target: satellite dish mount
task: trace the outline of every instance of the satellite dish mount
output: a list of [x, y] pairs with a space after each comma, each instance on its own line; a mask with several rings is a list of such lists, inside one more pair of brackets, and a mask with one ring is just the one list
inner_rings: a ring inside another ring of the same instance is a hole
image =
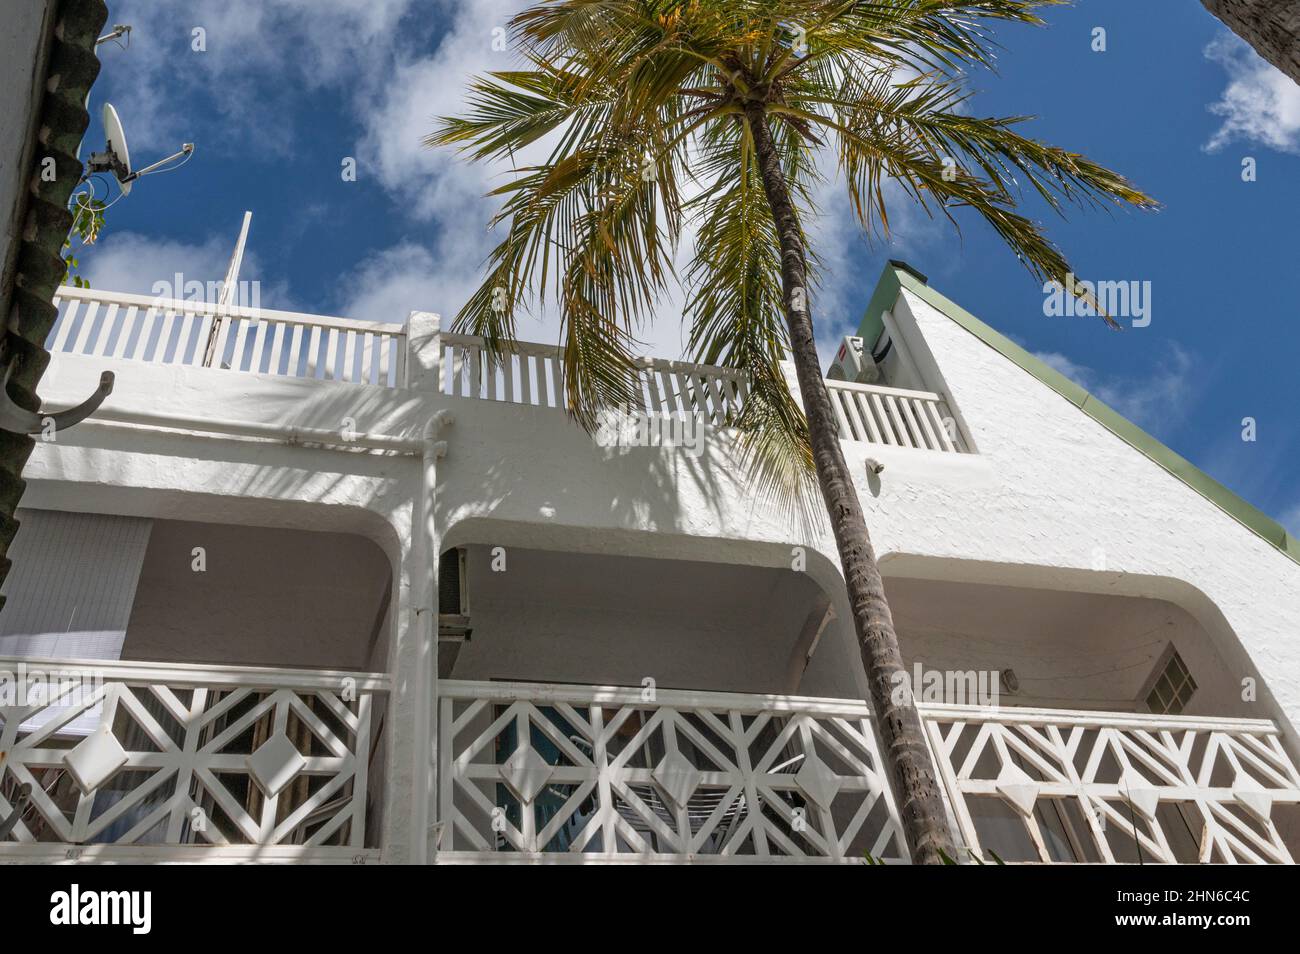
[[[120, 118], [111, 103], [105, 103], [102, 112], [102, 119], [106, 140], [105, 152], [91, 154], [86, 167], [86, 176], [106, 172], [111, 173], [117, 181], [123, 195], [128, 195], [134, 182], [144, 176], [161, 171], [170, 171], [184, 164], [194, 152], [194, 143], [185, 143], [179, 151], [168, 157], [137, 170], [132, 167], [126, 137]], [[184, 160], [176, 165], [170, 165], [179, 159]]]

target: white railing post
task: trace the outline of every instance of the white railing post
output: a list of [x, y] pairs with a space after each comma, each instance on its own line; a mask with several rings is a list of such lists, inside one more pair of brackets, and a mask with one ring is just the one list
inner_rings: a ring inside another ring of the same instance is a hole
[[413, 311], [408, 318], [406, 339], [407, 345], [405, 361], [406, 365], [405, 386], [415, 390], [440, 392], [444, 385], [442, 374], [440, 316], [431, 312]]

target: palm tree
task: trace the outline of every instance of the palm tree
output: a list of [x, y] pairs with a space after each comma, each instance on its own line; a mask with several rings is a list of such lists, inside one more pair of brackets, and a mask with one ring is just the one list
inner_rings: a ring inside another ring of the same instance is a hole
[[[1154, 204], [1120, 176], [1082, 157], [1018, 134], [1019, 118], [977, 118], [966, 113], [962, 69], [991, 66], [990, 21], [1039, 22], [1033, 9], [1056, 0], [548, 0], [521, 12], [510, 25], [526, 68], [481, 76], [471, 85], [465, 117], [443, 119], [428, 145], [455, 144], [476, 160], [512, 160], [522, 150], [546, 151], [545, 161], [519, 167], [493, 194], [504, 198], [493, 227], [506, 226], [487, 263], [487, 278], [457, 316], [456, 327], [485, 337], [491, 350], [509, 347], [519, 309], [554, 298], [562, 321], [561, 348], [569, 412], [590, 430], [600, 408], [635, 402], [634, 333], [674, 280], [674, 255], [685, 228], [698, 231], [684, 278], [693, 358], [745, 370], [752, 384], [737, 426], [759, 487], [780, 491], [815, 473], [839, 552], [861, 652], [912, 859], [927, 864], [955, 854], [921, 723], [910, 693], [892, 692], [903, 672], [898, 643], [865, 519], [841, 447], [815, 344], [812, 308], [816, 264], [803, 225], [814, 212], [819, 152], [833, 145], [852, 207], [865, 229], [887, 235], [886, 183], [892, 179], [917, 203], [952, 220], [959, 207], [975, 210], [1038, 278], [1064, 281], [1071, 268], [1034, 222], [1015, 212], [1017, 176], [1056, 210], [1064, 202]], [[791, 354], [804, 407], [795, 404], [778, 366]]]
[[1259, 55], [1300, 84], [1300, 9], [1293, 0], [1202, 0], [1203, 6], [1251, 45]]

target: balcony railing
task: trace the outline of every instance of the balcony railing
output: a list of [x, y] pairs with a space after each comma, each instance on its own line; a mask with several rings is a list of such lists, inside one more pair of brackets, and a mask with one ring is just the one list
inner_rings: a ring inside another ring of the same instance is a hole
[[[405, 387], [409, 355], [406, 329], [399, 325], [185, 300], [168, 299], [62, 286], [53, 301], [60, 314], [45, 344], [50, 352], [379, 385], [396, 388]], [[519, 342], [509, 352], [489, 361], [482, 337], [441, 333], [436, 345], [442, 352], [441, 390], [447, 395], [553, 408], [566, 407], [566, 392], [557, 347]], [[715, 423], [724, 424], [738, 417], [748, 389], [746, 375], [728, 368], [644, 358], [638, 407], [652, 413], [702, 414]]]
[[[567, 859], [679, 861], [740, 860], [803, 861], [903, 860], [906, 856], [896, 811], [884, 780], [869, 706], [845, 700], [515, 683], [443, 682], [439, 688], [439, 809], [442, 861]], [[922, 712], [966, 861], [996, 855], [1009, 862], [1289, 862], [1291, 855], [1272, 817], [1273, 808], [1300, 802], [1300, 780], [1271, 722], [957, 706], [924, 706]]]
[[931, 706], [922, 708], [932, 748], [965, 844], [978, 854], [990, 849], [1008, 861], [1111, 863], [1290, 863], [1293, 859], [1273, 816], [1280, 807], [1300, 804], [1300, 775], [1282, 747], [1278, 729], [1272, 721], [958, 706]]
[[[490, 360], [482, 337], [443, 333], [444, 393], [459, 397], [469, 397], [548, 408], [566, 408], [566, 389], [559, 347], [519, 342], [508, 351]], [[748, 392], [748, 376], [734, 369], [643, 357], [634, 401], [636, 408], [654, 414], [698, 415], [720, 425], [737, 420]]]
[[[9, 693], [0, 711], [0, 859], [113, 858], [196, 860], [213, 856], [262, 860], [364, 860], [376, 857], [377, 812], [373, 802], [373, 746], [388, 689], [388, 677], [361, 673], [0, 658]], [[14, 694], [15, 681], [25, 688], [23, 698]]]
[[405, 330], [399, 325], [191, 301], [173, 300], [60, 286], [54, 302], [60, 313], [45, 346], [52, 352], [190, 366], [204, 366], [212, 342], [210, 366], [219, 369], [403, 387], [406, 361]]
[[[49, 352], [404, 388], [409, 367], [420, 362], [410, 349], [426, 347], [399, 325], [183, 300], [174, 300], [61, 286], [53, 302], [60, 312], [46, 343]], [[490, 358], [481, 337], [434, 331], [431, 346], [439, 358], [436, 386], [445, 395], [563, 410], [568, 404], [559, 347], [521, 342]], [[969, 449], [943, 397], [936, 393], [827, 381], [842, 439], [941, 452], [965, 452]], [[748, 377], [736, 369], [643, 357], [630, 410], [703, 418], [719, 427], [737, 421], [748, 397]]]
[[887, 795], [868, 707], [853, 702], [659, 690], [500, 683], [444, 682], [439, 685], [439, 801], [442, 861], [554, 857], [660, 860], [842, 860], [870, 853], [898, 859], [901, 845], [897, 815]]
[[841, 439], [870, 443], [936, 451], [960, 453], [970, 451], [943, 397], [936, 393], [828, 380], [826, 383], [839, 425]]

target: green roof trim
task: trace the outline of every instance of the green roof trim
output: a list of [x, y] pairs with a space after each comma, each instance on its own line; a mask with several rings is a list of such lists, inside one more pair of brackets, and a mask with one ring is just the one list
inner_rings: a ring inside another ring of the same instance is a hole
[[883, 313], [892, 308], [900, 292], [906, 290], [919, 297], [1055, 391], [1090, 417], [1217, 506], [1294, 561], [1300, 564], [1300, 540], [1277, 522], [1218, 482], [1072, 381], [931, 287], [909, 268], [892, 261], [885, 269], [870, 300], [858, 334], [866, 337], [883, 327]]

